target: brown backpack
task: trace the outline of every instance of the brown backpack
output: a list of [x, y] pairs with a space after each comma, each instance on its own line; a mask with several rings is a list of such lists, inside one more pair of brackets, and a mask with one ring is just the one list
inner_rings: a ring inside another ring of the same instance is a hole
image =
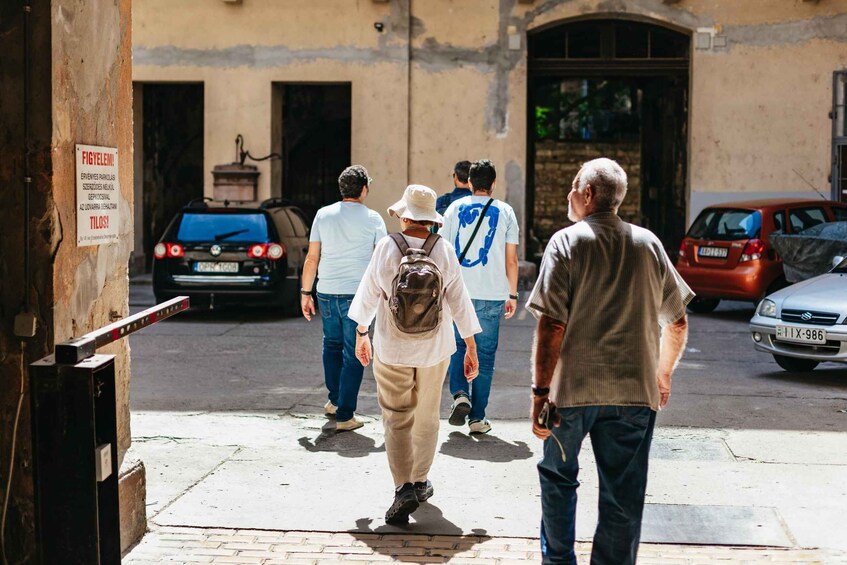
[[442, 275], [438, 266], [429, 256], [440, 236], [436, 234], [429, 234], [422, 249], [410, 248], [404, 237], [398, 233], [394, 233], [389, 236], [396, 243], [402, 254], [397, 273], [393, 281], [390, 297], [383, 295], [388, 301], [388, 305], [394, 325], [402, 332], [412, 334], [428, 332], [437, 328], [441, 321], [443, 289]]

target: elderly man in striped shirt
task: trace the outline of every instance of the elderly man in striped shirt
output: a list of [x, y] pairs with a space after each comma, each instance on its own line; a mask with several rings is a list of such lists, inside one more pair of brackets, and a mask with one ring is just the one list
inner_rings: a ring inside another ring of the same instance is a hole
[[686, 304], [695, 296], [675, 270], [658, 238], [648, 230], [626, 223], [616, 215], [627, 190], [626, 174], [616, 162], [604, 158], [586, 162], [575, 177], [569, 197], [568, 216], [575, 224], [556, 233], [547, 245], [536, 284], [525, 306], [537, 319], [533, 359], [533, 434], [545, 440], [543, 458], [538, 465], [542, 497], [541, 545], [544, 563], [576, 564], [574, 542], [580, 447], [586, 435], [590, 435], [599, 475], [599, 517], [592, 550], [591, 565], [634, 565], [640, 537], [650, 447], [657, 411], [667, 404], [671, 389], [671, 376], [681, 356], [687, 336]]

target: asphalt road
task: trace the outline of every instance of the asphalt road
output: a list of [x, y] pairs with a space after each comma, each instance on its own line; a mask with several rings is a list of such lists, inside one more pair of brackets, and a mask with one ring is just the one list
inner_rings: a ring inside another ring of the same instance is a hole
[[[130, 337], [132, 352], [131, 409], [140, 411], [265, 412], [277, 414], [319, 414], [326, 399], [322, 378], [320, 321], [288, 318], [262, 308], [189, 311]], [[806, 374], [792, 374], [782, 371], [768, 355], [754, 351], [747, 328], [754, 306], [744, 303], [724, 303], [711, 315], [690, 315], [690, 336], [687, 350], [675, 376], [670, 405], [659, 414], [659, 425], [701, 428], [847, 432], [847, 366], [827, 363]], [[528, 405], [529, 366], [534, 319], [521, 309], [518, 316], [502, 324], [496, 371], [488, 416], [493, 422], [525, 418]], [[359, 413], [374, 416], [379, 414], [372, 372], [367, 369], [360, 396]], [[131, 285], [130, 306], [134, 313], [153, 304], [152, 289], [146, 285]], [[450, 401], [445, 391], [441, 414], [446, 417]]]

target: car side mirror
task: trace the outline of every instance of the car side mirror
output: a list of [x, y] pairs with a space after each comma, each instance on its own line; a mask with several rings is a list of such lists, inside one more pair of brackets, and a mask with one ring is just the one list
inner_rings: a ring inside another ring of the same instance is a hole
[[832, 260], [832, 268], [836, 268], [844, 259], [844, 257], [840, 256], [834, 256]]

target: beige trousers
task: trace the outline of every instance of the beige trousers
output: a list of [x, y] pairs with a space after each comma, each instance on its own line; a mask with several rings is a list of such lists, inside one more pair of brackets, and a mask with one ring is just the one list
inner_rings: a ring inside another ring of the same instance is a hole
[[378, 400], [382, 409], [385, 434], [385, 445], [390, 468], [396, 487], [410, 483], [426, 481], [436, 451], [439, 426], [439, 416], [442, 387], [449, 363], [449, 357], [431, 367], [417, 368], [383, 364], [375, 355], [373, 369], [377, 386]]

